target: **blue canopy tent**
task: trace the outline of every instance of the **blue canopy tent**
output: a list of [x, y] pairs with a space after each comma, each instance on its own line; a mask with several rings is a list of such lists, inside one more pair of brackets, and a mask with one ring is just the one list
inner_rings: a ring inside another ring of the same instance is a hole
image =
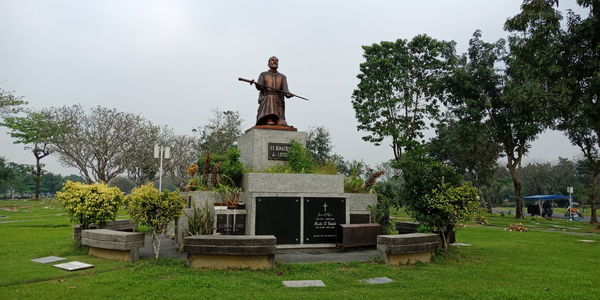
[[534, 195], [532, 196], [524, 197], [523, 200], [530, 200], [537, 201], [537, 204], [527, 205], [527, 212], [531, 215], [540, 215], [543, 217], [552, 217], [553, 213], [551, 202], [553, 200], [569, 200], [569, 196], [555, 195]]
[[530, 196], [524, 197], [524, 200], [540, 200], [544, 201], [555, 200], [568, 200], [569, 198], [569, 196], [556, 195], [532, 195], [534, 196]]

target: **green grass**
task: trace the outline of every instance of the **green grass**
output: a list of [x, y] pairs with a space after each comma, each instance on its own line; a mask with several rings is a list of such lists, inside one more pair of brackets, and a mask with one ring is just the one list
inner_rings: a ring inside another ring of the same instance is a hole
[[[121, 263], [89, 257], [82, 251], [74, 251], [69, 221], [52, 201], [0, 201], [0, 208], [12, 205], [30, 206], [13, 212], [0, 210], [1, 221], [18, 220], [22, 222], [0, 224], [0, 299], [64, 299], [135, 298], [158, 299], [188, 298], [193, 299], [408, 299], [416, 298], [441, 299], [593, 299], [599, 296], [598, 265], [600, 258], [600, 235], [579, 235], [548, 231], [554, 226], [573, 226], [570, 232], [591, 231], [592, 227], [584, 223], [573, 224], [563, 220], [527, 220], [521, 221], [532, 230], [528, 232], [511, 232], [503, 230], [505, 226], [517, 221], [513, 217], [489, 216], [490, 225], [461, 228], [457, 233], [458, 241], [474, 245], [454, 249], [447, 258], [436, 258], [434, 263], [400, 267], [390, 267], [377, 262], [332, 264], [278, 264], [275, 269], [263, 271], [236, 270], [230, 271], [193, 270], [186, 267], [183, 261], [167, 259], [158, 260], [144, 259], [134, 263]], [[94, 264], [96, 268], [77, 272], [69, 272], [28, 261], [34, 257], [57, 255]], [[321, 279], [327, 286], [322, 288], [284, 288], [282, 280]], [[394, 280], [390, 285], [367, 285], [359, 279], [386, 276]], [[581, 243], [582, 238], [597, 243]]]

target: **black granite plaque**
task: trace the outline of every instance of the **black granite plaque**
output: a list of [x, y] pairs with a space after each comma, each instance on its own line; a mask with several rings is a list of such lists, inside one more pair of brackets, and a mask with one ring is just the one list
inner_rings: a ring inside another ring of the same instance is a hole
[[217, 233], [220, 233], [224, 235], [245, 235], [246, 214], [217, 214]]
[[371, 223], [370, 220], [370, 215], [368, 214], [350, 214], [350, 224], [362, 224]]
[[277, 239], [277, 244], [300, 244], [300, 197], [256, 197], [256, 212], [255, 235], [274, 235]]
[[304, 200], [304, 243], [308, 244], [313, 243], [336, 243], [336, 228], [338, 224], [344, 224], [346, 219], [345, 214], [345, 198], [312, 198], [306, 197]]
[[268, 143], [268, 160], [275, 160], [288, 161], [288, 153], [291, 146], [291, 144], [287, 143]]

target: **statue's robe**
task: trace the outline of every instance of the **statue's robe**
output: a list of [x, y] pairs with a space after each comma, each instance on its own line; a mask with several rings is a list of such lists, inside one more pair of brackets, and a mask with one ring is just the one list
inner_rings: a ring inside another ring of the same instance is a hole
[[286, 76], [278, 72], [273, 72], [267, 71], [261, 73], [258, 78], [256, 88], [260, 90], [258, 102], [259, 104], [256, 125], [266, 125], [270, 118], [276, 125], [287, 126], [287, 123], [285, 119], [285, 108], [284, 93], [271, 90], [263, 87], [268, 87], [280, 90], [289, 93], [288, 89]]

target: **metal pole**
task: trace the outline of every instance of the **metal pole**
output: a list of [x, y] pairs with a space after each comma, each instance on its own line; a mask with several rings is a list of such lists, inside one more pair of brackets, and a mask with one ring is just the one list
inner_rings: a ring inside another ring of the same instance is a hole
[[572, 196], [573, 188], [571, 187], [567, 187], [567, 190], [569, 194], [569, 206], [568, 213], [570, 222], [571, 221], [573, 221], [572, 210]]
[[163, 146], [160, 146], [159, 154], [160, 158], [159, 176], [159, 192], [162, 192], [162, 182], [163, 164], [163, 156], [164, 150]]

